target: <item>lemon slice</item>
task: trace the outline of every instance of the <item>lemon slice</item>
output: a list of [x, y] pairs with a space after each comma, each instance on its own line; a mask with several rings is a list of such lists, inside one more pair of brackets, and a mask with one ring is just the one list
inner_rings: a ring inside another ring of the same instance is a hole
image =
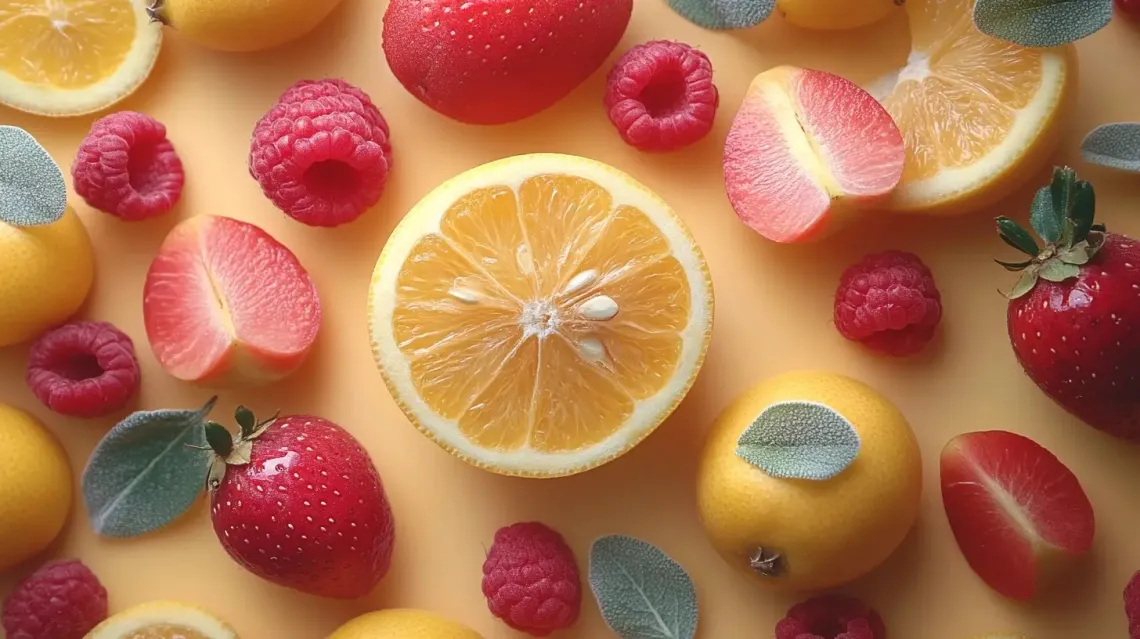
[[0, 4], [0, 103], [28, 112], [48, 116], [73, 116], [99, 111], [127, 97], [141, 85], [153, 68], [161, 46], [161, 25], [151, 23], [146, 11], [146, 0], [3, 0]]
[[123, 611], [105, 620], [86, 635], [84, 639], [238, 639], [236, 632], [227, 624], [209, 613], [195, 607], [175, 602], [160, 601], [138, 605]]
[[476, 466], [511, 476], [556, 476], [577, 473], [612, 460], [636, 445], [664, 420], [690, 388], [705, 357], [713, 317], [713, 291], [707, 265], [689, 230], [665, 202], [627, 175], [599, 162], [566, 155], [542, 154], [508, 158], [471, 170], [439, 186], [408, 213], [387, 243], [376, 265], [368, 298], [373, 351], [390, 392], [414, 425], [445, 449]]
[[1054, 49], [1029, 49], [988, 36], [978, 31], [972, 20], [971, 0], [908, 0], [906, 6], [912, 33], [912, 51], [905, 67], [872, 90], [895, 120], [904, 136], [907, 157], [902, 180], [887, 207], [899, 212], [968, 213], [993, 204], [1014, 191], [1044, 167], [1059, 141], [1059, 126], [1068, 98], [1074, 93], [1077, 71], [1075, 53], [1071, 46]]

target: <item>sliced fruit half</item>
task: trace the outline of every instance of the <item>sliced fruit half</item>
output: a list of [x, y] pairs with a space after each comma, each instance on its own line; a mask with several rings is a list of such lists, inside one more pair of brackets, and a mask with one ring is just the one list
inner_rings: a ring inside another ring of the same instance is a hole
[[740, 220], [769, 240], [788, 243], [817, 239], [831, 227], [837, 216], [884, 201], [898, 184], [903, 171], [904, 156], [902, 136], [887, 112], [868, 92], [842, 77], [825, 72], [782, 66], [763, 72], [754, 79], [728, 133], [724, 155], [724, 172], [727, 195]]
[[1090, 551], [1096, 525], [1092, 507], [1078, 480], [1069, 469], [1050, 452], [1025, 436], [1003, 431], [984, 431], [958, 435], [943, 448], [940, 462], [942, 495], [949, 523], [959, 547], [971, 567], [985, 583], [1004, 596], [1019, 600], [1030, 600]]
[[160, 25], [152, 24], [146, 12], [147, 0], [6, 0], [0, 3], [0, 103], [27, 112], [48, 116], [74, 116], [103, 110], [133, 93], [149, 75], [161, 49], [162, 33]]
[[86, 635], [84, 639], [239, 639], [233, 628], [213, 615], [196, 607], [174, 602], [160, 601], [139, 605], [125, 610], [105, 620]]
[[178, 379], [210, 386], [257, 385], [275, 381], [299, 368], [314, 342], [320, 328], [322, 313], [317, 291], [308, 274], [292, 252], [261, 229], [251, 224], [222, 216], [201, 215], [185, 220], [169, 232], [148, 271], [144, 287], [144, 322], [151, 347], [163, 368]]
[[368, 297], [373, 351], [391, 394], [417, 428], [444, 448], [475, 466], [504, 474], [541, 477], [575, 474], [612, 460], [636, 445], [664, 420], [692, 386], [707, 349], [713, 317], [713, 293], [708, 267], [690, 232], [665, 202], [623, 172], [595, 161], [565, 155], [541, 154], [508, 158], [473, 169], [439, 186], [408, 213], [387, 243], [376, 265]]
[[1005, 198], [1044, 167], [1059, 142], [1059, 128], [1068, 98], [1076, 93], [1077, 65], [1075, 50], [1070, 46], [1054, 49], [1029, 49], [984, 35], [973, 25], [971, 0], [907, 0], [906, 7], [912, 31], [912, 49], [906, 67], [879, 82], [871, 91], [882, 100], [902, 131], [906, 146], [906, 164], [901, 183], [886, 206], [894, 211], [963, 214], [976, 211]]

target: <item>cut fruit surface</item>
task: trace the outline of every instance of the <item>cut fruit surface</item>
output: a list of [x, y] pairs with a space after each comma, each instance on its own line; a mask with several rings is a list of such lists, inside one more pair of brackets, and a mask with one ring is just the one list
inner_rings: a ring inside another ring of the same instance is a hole
[[198, 608], [174, 602], [152, 602], [127, 609], [107, 619], [86, 635], [85, 639], [238, 639], [236, 632], [227, 624], [213, 615]]
[[737, 215], [748, 226], [770, 240], [781, 242], [802, 242], [820, 237], [842, 211], [874, 204], [889, 196], [902, 175], [904, 159], [902, 135], [882, 106], [868, 92], [841, 77], [824, 72], [788, 67], [776, 67], [755, 77], [729, 131], [725, 145], [724, 170], [727, 195]]
[[160, 50], [162, 38], [160, 25], [151, 24], [146, 12], [147, 0], [7, 0], [0, 4], [0, 103], [32, 113], [51, 116], [72, 116], [103, 110], [134, 92], [150, 74]]
[[573, 156], [541, 154], [504, 159], [469, 171], [437, 188], [408, 213], [388, 242], [375, 268], [369, 298], [371, 334], [375, 356], [390, 391], [415, 426], [443, 447], [472, 464], [507, 475], [550, 476], [577, 473], [616, 458], [647, 436], [673, 409], [692, 385], [708, 346], [713, 312], [711, 281], [703, 256], [685, 225], [662, 200], [628, 176], [604, 164]]
[[970, 0], [910, 0], [906, 4], [912, 31], [912, 50], [906, 66], [873, 88], [902, 131], [906, 145], [906, 165], [900, 185], [887, 205], [896, 211], [964, 214], [996, 202], [1016, 189], [1046, 164], [1058, 141], [1058, 127], [1067, 97], [1075, 91], [1077, 68], [1075, 53], [1071, 46], [1054, 49], [1029, 49], [982, 34], [973, 23]]
[[953, 439], [943, 449], [940, 462], [942, 494], [947, 516], [957, 543], [971, 568], [994, 590], [1013, 599], [1030, 600], [1066, 568], [1088, 552], [1093, 542], [1095, 523], [1091, 504], [1074, 474], [1049, 451], [1022, 435], [1001, 431], [966, 433]]
[[314, 285], [292, 252], [256, 226], [229, 218], [209, 215], [190, 218], [175, 227], [164, 241], [147, 274], [144, 292], [144, 319], [149, 341], [160, 363], [172, 375], [182, 380], [214, 385], [267, 383], [285, 376], [300, 366], [317, 336], [321, 320], [321, 305]]

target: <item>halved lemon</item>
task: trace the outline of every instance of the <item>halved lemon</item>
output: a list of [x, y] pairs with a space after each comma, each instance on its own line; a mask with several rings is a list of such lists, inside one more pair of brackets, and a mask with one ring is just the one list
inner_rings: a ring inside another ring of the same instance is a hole
[[713, 317], [713, 291], [706, 261], [684, 223], [665, 202], [629, 176], [597, 161], [566, 155], [542, 154], [507, 158], [466, 172], [436, 188], [409, 212], [388, 240], [375, 268], [368, 302], [373, 350], [389, 391], [414, 425], [448, 451], [476, 466], [502, 474], [538, 477], [568, 475], [596, 467], [623, 454], [654, 430], [673, 410], [692, 385], [707, 351]]
[[1068, 98], [1075, 93], [1077, 69], [1075, 51], [1071, 46], [1054, 49], [1029, 49], [981, 34], [972, 21], [972, 0], [908, 0], [906, 7], [911, 26], [912, 50], [906, 66], [873, 89], [903, 132], [908, 157], [901, 182], [887, 206], [895, 211], [958, 214], [973, 212], [1007, 196], [1042, 169], [1059, 142], [1058, 129]]
[[72, 116], [101, 111], [133, 93], [150, 74], [161, 48], [162, 34], [161, 25], [151, 23], [146, 11], [146, 0], [1, 0], [0, 5], [0, 103], [24, 111], [45, 116]]
[[86, 635], [84, 639], [239, 639], [234, 629], [216, 617], [196, 607], [174, 602], [160, 601], [135, 606], [112, 616], [104, 621]]

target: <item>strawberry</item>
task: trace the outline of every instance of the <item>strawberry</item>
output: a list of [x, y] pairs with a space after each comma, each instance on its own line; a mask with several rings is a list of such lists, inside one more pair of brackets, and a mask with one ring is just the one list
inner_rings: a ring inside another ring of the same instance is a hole
[[458, 121], [473, 124], [500, 124], [523, 119], [546, 109], [565, 97], [599, 68], [621, 40], [631, 16], [633, 0], [391, 0], [384, 18], [383, 49], [394, 75], [408, 91], [431, 108]]
[[206, 437], [212, 451], [208, 488], [215, 534], [230, 556], [249, 571], [274, 583], [316, 596], [349, 599], [366, 596], [388, 572], [394, 541], [393, 516], [378, 473], [362, 446], [342, 428], [321, 418], [310, 416], [275, 417], [258, 423], [250, 410], [240, 406], [235, 413], [241, 430], [235, 438], [219, 423], [206, 422]]
[[1023, 273], [1009, 296], [1007, 319], [1009, 335], [1016, 357], [1028, 376], [1062, 407], [1091, 426], [1124, 439], [1140, 441], [1140, 331], [1136, 328], [1140, 322], [1140, 243], [1123, 235], [1107, 232], [1104, 226], [1094, 224], [1094, 192], [1089, 182], [1077, 180], [1074, 170], [1057, 168], [1051, 184], [1038, 192], [1032, 206], [1031, 225], [1045, 244], [1041, 248], [1027, 230], [1006, 217], [996, 218], [1000, 236], [1006, 243], [1029, 255], [1027, 260], [1014, 263], [998, 262], [1008, 269]]

